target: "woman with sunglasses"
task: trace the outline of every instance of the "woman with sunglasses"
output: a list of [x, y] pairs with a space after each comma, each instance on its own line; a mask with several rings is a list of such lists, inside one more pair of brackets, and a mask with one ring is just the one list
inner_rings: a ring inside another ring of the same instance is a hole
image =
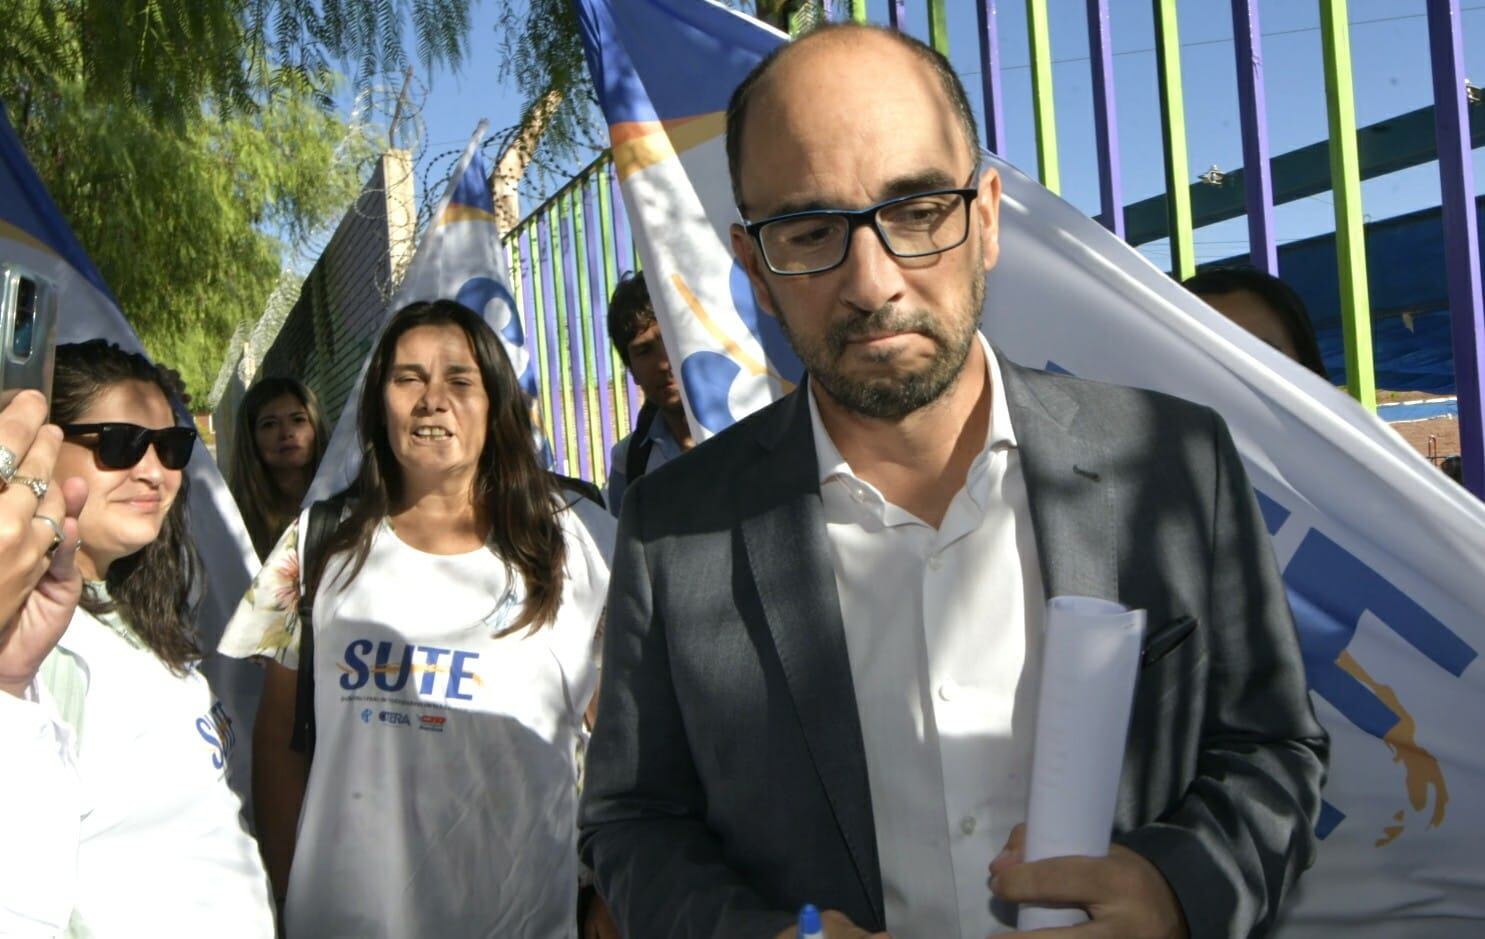
[[[455, 302], [415, 303], [395, 314], [372, 352], [358, 405], [362, 463], [332, 532], [300, 565], [300, 535], [314, 531], [312, 508], [283, 536], [226, 630], [218, 651], [265, 662], [268, 673], [254, 731], [254, 805], [274, 888], [283, 892], [288, 937], [498, 936], [504, 939], [568, 939], [574, 935], [577, 897], [575, 750], [597, 679], [595, 638], [605, 598], [614, 521], [598, 504], [580, 504], [538, 462], [527, 403], [500, 339], [483, 319]], [[295, 746], [301, 671], [312, 677], [313, 746]], [[298, 605], [305, 590], [312, 592], [310, 660], [303, 661]]]
[[238, 407], [228, 481], [258, 556], [262, 560], [297, 515], [302, 501], [328, 442], [317, 398], [310, 388], [296, 378], [270, 377], [258, 380], [247, 391]]
[[170, 374], [138, 355], [101, 340], [57, 347], [51, 415], [63, 434], [54, 478], [80, 477], [87, 483], [87, 497], [78, 516], [77, 566], [83, 577], [83, 595], [72, 621], [39, 670], [41, 691], [71, 736], [70, 754], [80, 787], [76, 825], [52, 839], [77, 838], [71, 863], [45, 877], [68, 900], [68, 935], [272, 937], [274, 929], [266, 877], [255, 843], [240, 821], [241, 803], [225, 782], [233, 739], [231, 723], [201, 674], [194, 622], [195, 601], [205, 587], [203, 572], [187, 531], [185, 468], [196, 440], [195, 428], [178, 425], [170, 400], [181, 392]]

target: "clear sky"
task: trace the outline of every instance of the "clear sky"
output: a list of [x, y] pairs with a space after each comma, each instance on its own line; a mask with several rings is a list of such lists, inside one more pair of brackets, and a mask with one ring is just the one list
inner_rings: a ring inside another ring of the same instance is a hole
[[[419, 199], [424, 198], [424, 177], [437, 193], [450, 163], [482, 116], [497, 130], [518, 122], [521, 103], [509, 78], [503, 78], [494, 0], [475, 0], [469, 58], [457, 75], [442, 67], [417, 76], [426, 91], [421, 108], [426, 144], [418, 172]], [[1229, 0], [1179, 0], [1179, 17], [1191, 180], [1213, 165], [1229, 171], [1242, 165]], [[1351, 0], [1349, 10], [1358, 125], [1365, 125], [1432, 103], [1424, 0]], [[1274, 156], [1327, 138], [1318, 0], [1263, 0], [1260, 9], [1271, 149]], [[1119, 138], [1125, 202], [1135, 202], [1164, 190], [1151, 3], [1146, 0], [1110, 0]], [[1098, 185], [1093, 140], [1091, 85], [1084, 0], [1048, 0], [1063, 196], [1090, 215], [1098, 212]], [[1036, 164], [1024, 2], [1000, 0], [999, 11], [1007, 145], [1002, 155], [1034, 176]], [[1365, 182], [1362, 199], [1368, 219], [1381, 219], [1439, 204], [1437, 165], [1432, 163]], [[981, 91], [975, 0], [948, 0], [951, 55], [979, 111]], [[1278, 240], [1285, 242], [1334, 230], [1330, 194], [1320, 194], [1277, 208]], [[1240, 218], [1196, 232], [1197, 259], [1204, 261], [1247, 252], [1246, 225]], [[1462, 0], [1467, 62], [1476, 63], [1485, 85], [1485, 0]], [[908, 32], [927, 39], [926, 5], [921, 0], [908, 0]], [[1143, 248], [1156, 264], [1168, 265], [1168, 246], [1159, 241]], [[887, 0], [867, 0], [872, 21], [886, 22]], [[1477, 151], [1476, 178], [1485, 181], [1485, 162]]]

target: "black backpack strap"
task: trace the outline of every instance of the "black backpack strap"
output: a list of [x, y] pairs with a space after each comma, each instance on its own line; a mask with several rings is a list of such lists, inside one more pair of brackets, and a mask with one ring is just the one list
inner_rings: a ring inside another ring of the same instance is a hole
[[[606, 508], [606, 504], [600, 489], [591, 482], [579, 478], [566, 476], [552, 471], [551, 476], [556, 480], [559, 486], [565, 493], [592, 501], [602, 508]], [[566, 504], [572, 505], [572, 501]]]
[[658, 414], [658, 409], [647, 401], [641, 408], [635, 428], [631, 436], [625, 462], [626, 484], [631, 485], [647, 471], [650, 456], [654, 442], [649, 436], [650, 430]]
[[295, 709], [290, 748], [312, 756], [315, 744], [314, 691], [314, 633], [312, 615], [318, 583], [308, 580], [316, 562], [341, 519], [345, 505], [344, 496], [337, 496], [330, 499], [315, 502], [309, 509], [306, 531], [301, 535], [299, 556], [301, 576], [305, 578], [298, 606], [300, 634], [300, 651], [297, 676]]

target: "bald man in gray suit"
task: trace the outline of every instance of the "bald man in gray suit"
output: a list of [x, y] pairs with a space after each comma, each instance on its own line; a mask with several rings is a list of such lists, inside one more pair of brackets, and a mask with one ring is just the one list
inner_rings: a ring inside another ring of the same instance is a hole
[[[1312, 714], [1287, 600], [1243, 468], [1224, 424], [1213, 411], [1170, 397], [1037, 372], [1006, 361], [977, 332], [987, 273], [998, 261], [999, 178], [979, 163], [973, 118], [956, 76], [932, 49], [898, 35], [853, 25], [820, 30], [770, 56], [735, 93], [728, 115], [728, 150], [741, 218], [731, 237], [763, 309], [778, 318], [809, 374], [798, 390], [638, 482], [625, 502], [611, 587], [598, 722], [588, 756], [580, 848], [627, 937], [788, 937], [801, 903], [827, 907], [826, 935], [977, 939], [1002, 930], [993, 900], [1082, 906], [1093, 920], [1065, 935], [1149, 939], [1259, 936], [1271, 928], [1286, 892], [1311, 861], [1328, 741]], [[1109, 856], [1021, 862], [1015, 827], [1024, 814], [1046, 597], [1071, 594], [1109, 598], [1147, 611], [1148, 623]]]

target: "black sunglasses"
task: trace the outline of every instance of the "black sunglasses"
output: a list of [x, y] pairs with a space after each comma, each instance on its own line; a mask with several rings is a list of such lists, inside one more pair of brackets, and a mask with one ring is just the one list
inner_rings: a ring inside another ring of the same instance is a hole
[[69, 424], [60, 425], [65, 437], [70, 439], [79, 436], [94, 435], [96, 440], [79, 444], [95, 450], [99, 464], [108, 469], [128, 469], [138, 464], [150, 446], [154, 445], [160, 463], [167, 469], [180, 470], [188, 463], [197, 435], [195, 428], [178, 426], [160, 429], [150, 429], [132, 423], [109, 422], [103, 423]]

